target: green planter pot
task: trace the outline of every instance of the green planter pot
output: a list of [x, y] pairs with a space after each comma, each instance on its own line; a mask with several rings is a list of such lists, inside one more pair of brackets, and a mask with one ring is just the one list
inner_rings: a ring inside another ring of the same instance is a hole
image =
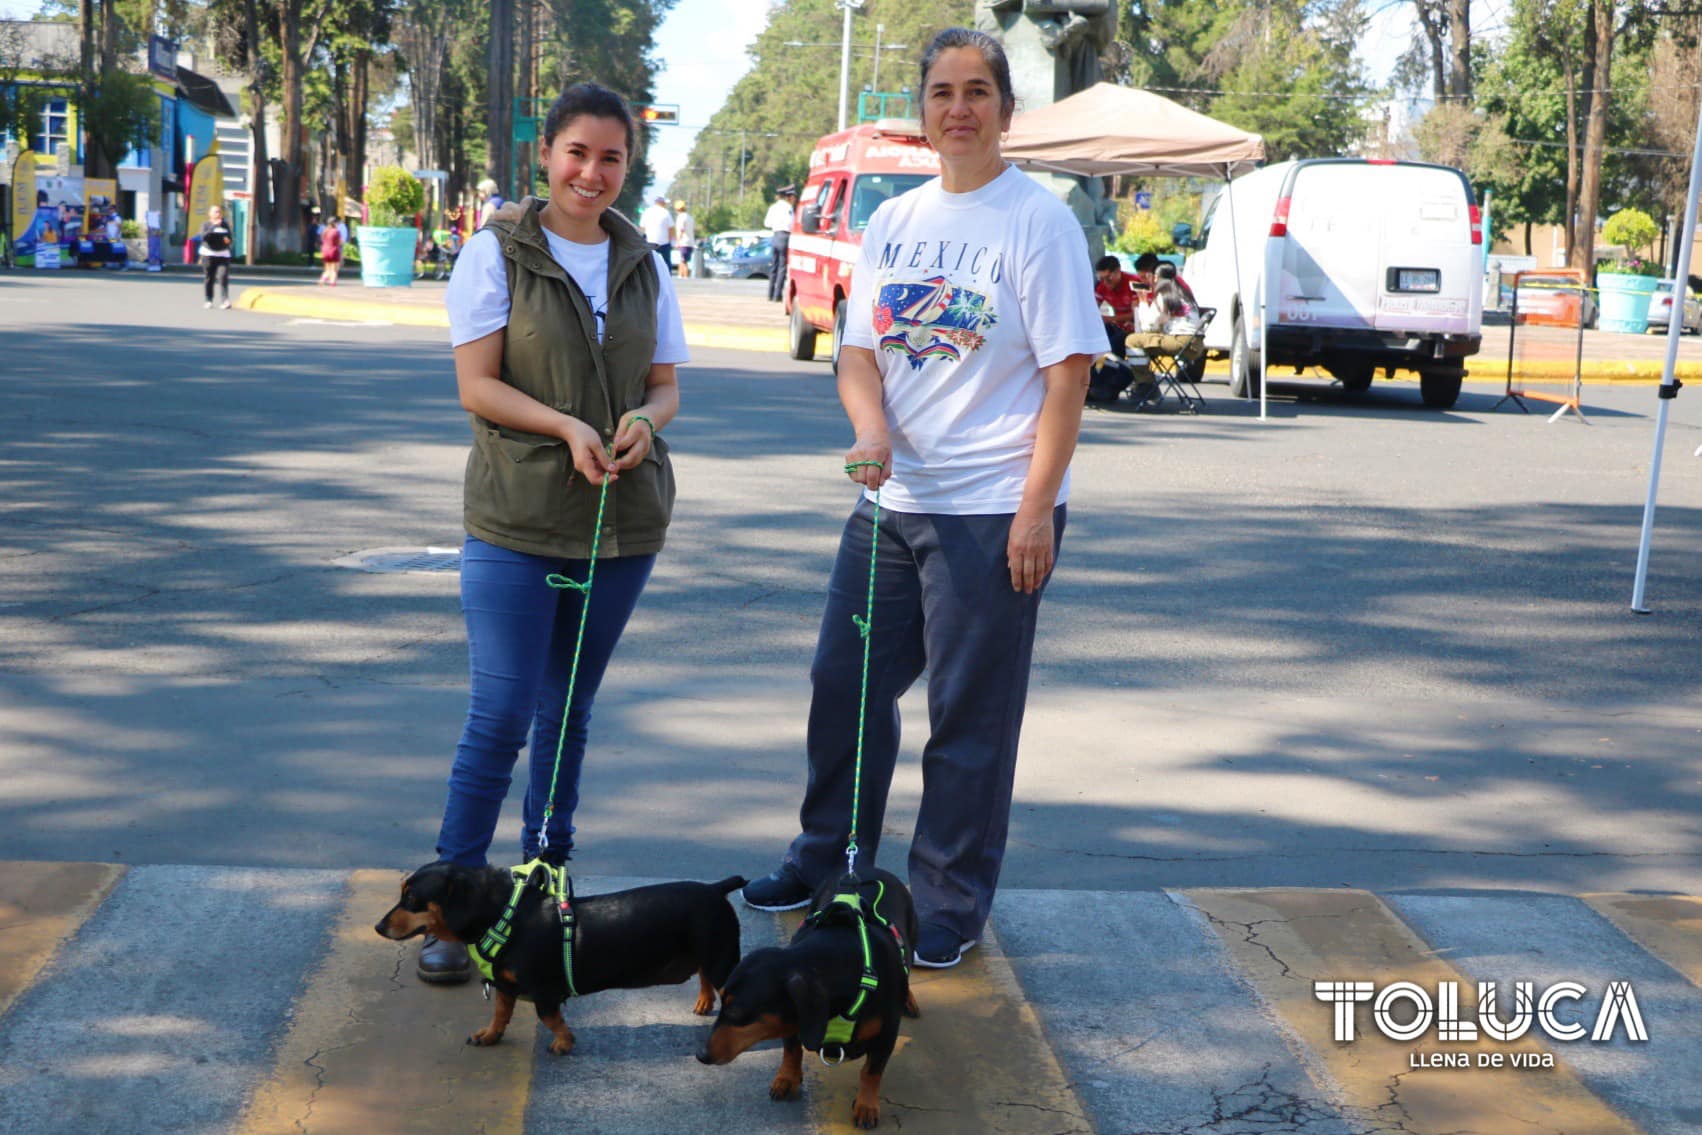
[[1614, 273], [1599, 273], [1597, 280], [1600, 298], [1599, 319], [1600, 330], [1641, 334], [1647, 331], [1650, 302], [1658, 280], [1654, 277]]
[[361, 225], [357, 227], [361, 280], [365, 287], [410, 287], [414, 277], [414, 258], [418, 234], [413, 227], [393, 228]]

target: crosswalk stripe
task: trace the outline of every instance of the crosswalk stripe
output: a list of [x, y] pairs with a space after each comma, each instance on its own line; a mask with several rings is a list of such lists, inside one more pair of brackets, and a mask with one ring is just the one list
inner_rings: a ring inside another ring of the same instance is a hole
[[[1587, 1030], [1593, 1025], [1610, 981], [1629, 981], [1650, 1040], [1629, 1042], [1623, 1025], [1615, 1028], [1612, 1042], [1554, 1042], [1555, 1058], [1602, 1100], [1651, 1132], [1694, 1132], [1702, 1123], [1702, 1095], [1697, 1088], [1697, 1053], [1702, 1044], [1702, 992], [1575, 897], [1545, 894], [1474, 894], [1390, 894], [1388, 901], [1409, 925], [1474, 981], [1532, 981], [1539, 992], [1564, 980], [1579, 983], [1590, 993], [1556, 1013], [1564, 1020], [1578, 1020]], [[1547, 1074], [1524, 1077], [1546, 1091]]]
[[1510, 1067], [1426, 1068], [1412, 1063], [1427, 1054], [1463, 1053], [1475, 1063], [1478, 1052], [1537, 1053], [1544, 1051], [1529, 1035], [1511, 1044], [1488, 1041], [1442, 1044], [1431, 1035], [1409, 1043], [1390, 1040], [1373, 1027], [1366, 1007], [1358, 1007], [1353, 1042], [1334, 1041], [1333, 1007], [1315, 998], [1314, 981], [1370, 981], [1377, 987], [1408, 980], [1434, 993], [1441, 981], [1461, 982], [1461, 1017], [1475, 1020], [1475, 984], [1441, 958], [1457, 956], [1426, 930], [1423, 938], [1375, 895], [1361, 890], [1273, 889], [1251, 890], [1189, 890], [1183, 893], [1210, 921], [1247, 979], [1335, 1086], [1350, 1124], [1395, 1127], [1408, 1135], [1441, 1135], [1458, 1132], [1584, 1135], [1623, 1135], [1641, 1130], [1597, 1099], [1559, 1055], [1555, 1067], [1532, 1073]]
[[270, 1071], [236, 1128], [237, 1135], [271, 1135], [288, 1130], [305, 1135], [406, 1135], [480, 1131], [490, 1135], [522, 1135], [535, 1032], [523, 1005], [502, 1044], [486, 1049], [467, 1046], [464, 1037], [488, 1021], [489, 1012], [477, 985], [434, 987], [418, 981], [413, 972], [419, 941], [390, 942], [377, 935], [373, 925], [397, 899], [401, 875], [394, 871], [353, 871], [327, 950], [307, 981]]
[[333, 871], [133, 867], [6, 1013], [0, 1029], [0, 1130], [41, 1135], [88, 1135], [92, 1132], [223, 1132], [237, 1120], [305, 974], [322, 948], [341, 899], [342, 877]]
[[1685, 976], [1694, 985], [1702, 987], [1702, 898], [1678, 895], [1647, 895], [1616, 893], [1597, 893], [1580, 896], [1584, 901], [1638, 944]]
[[4, 862], [0, 864], [0, 1015], [4, 1014], [22, 990], [27, 989], [60, 946], [84, 923], [110, 892], [124, 872], [123, 866], [109, 864], [45, 862], [36, 863]]
[[1066, 1073], [1088, 1109], [1093, 1129], [1103, 1133], [1283, 1131], [1311, 1135], [1349, 1135], [1350, 1130], [1265, 1015], [1205, 919], [1186, 902], [1161, 892], [1001, 891], [994, 912], [1003, 946], [1028, 999], [1036, 1008]]

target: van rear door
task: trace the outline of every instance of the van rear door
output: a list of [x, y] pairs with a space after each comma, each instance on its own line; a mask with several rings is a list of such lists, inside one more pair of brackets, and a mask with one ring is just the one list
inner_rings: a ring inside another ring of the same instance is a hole
[[1467, 185], [1455, 170], [1415, 164], [1353, 161], [1300, 163], [1288, 188], [1287, 231], [1282, 247], [1276, 321], [1285, 324], [1412, 333], [1470, 333], [1475, 284]]

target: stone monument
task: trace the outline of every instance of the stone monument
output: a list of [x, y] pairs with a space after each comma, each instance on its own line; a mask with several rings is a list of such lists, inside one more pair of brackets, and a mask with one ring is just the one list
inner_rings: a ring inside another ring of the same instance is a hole
[[[1049, 105], [1100, 82], [1099, 56], [1115, 37], [1117, 25], [1117, 0], [976, 0], [975, 27], [1001, 40], [1008, 58], [1019, 112]], [[1102, 253], [1106, 237], [1114, 235], [1117, 203], [1106, 196], [1104, 179], [1032, 173], [1070, 207], [1081, 223], [1095, 259]]]

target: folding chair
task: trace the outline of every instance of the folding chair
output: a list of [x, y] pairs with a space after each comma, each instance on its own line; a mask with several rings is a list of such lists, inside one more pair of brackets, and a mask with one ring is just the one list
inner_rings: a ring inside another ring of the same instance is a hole
[[1143, 352], [1157, 385], [1156, 392], [1146, 400], [1146, 405], [1157, 406], [1163, 404], [1167, 396], [1174, 397], [1183, 411], [1197, 413], [1205, 409], [1205, 401], [1196, 384], [1202, 373], [1205, 353], [1205, 330], [1217, 312], [1212, 308], [1199, 308], [1195, 331], [1191, 333], [1136, 332], [1127, 338], [1128, 347]]

